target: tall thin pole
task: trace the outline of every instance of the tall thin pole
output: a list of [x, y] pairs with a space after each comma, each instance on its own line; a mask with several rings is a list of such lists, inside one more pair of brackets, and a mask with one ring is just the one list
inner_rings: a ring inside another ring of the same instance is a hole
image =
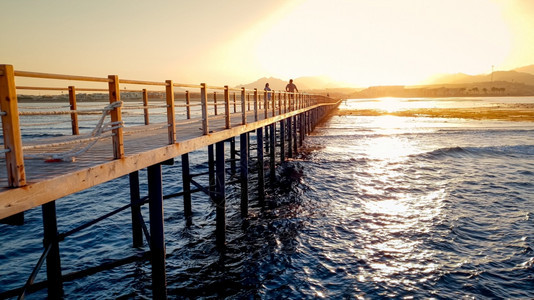
[[241, 211], [241, 216], [248, 216], [248, 140], [247, 133], [242, 133], [240, 136], [240, 168], [241, 190], [241, 205], [240, 203]]
[[58, 236], [56, 211], [55, 200], [42, 205], [42, 209], [44, 232], [44, 237], [43, 241], [45, 249], [50, 244], [50, 249], [46, 259], [48, 290], [48, 299], [60, 299], [63, 295], [63, 289], [61, 267]]
[[216, 178], [215, 191], [213, 199], [216, 205], [216, 244], [220, 247], [224, 246], [225, 242], [226, 233], [225, 200], [225, 164], [224, 145], [224, 141], [216, 142]]
[[130, 194], [131, 207], [132, 229], [133, 247], [141, 247], [143, 244], [143, 236], [141, 220], [140, 196], [139, 181], [139, 174], [137, 170], [129, 174]]
[[148, 167], [147, 175], [148, 179], [149, 206], [150, 222], [150, 245], [152, 269], [152, 281], [153, 299], [167, 299], [166, 282], [166, 267], [165, 269], [166, 253], [164, 235], [163, 197], [162, 185], [161, 164], [157, 164]]

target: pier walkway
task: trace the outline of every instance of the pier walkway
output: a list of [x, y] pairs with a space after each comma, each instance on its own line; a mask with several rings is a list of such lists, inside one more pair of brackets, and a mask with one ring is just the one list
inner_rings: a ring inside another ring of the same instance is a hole
[[[161, 164], [172, 164], [175, 157], [181, 157], [184, 182], [184, 208], [186, 217], [190, 209], [190, 184], [198, 186], [189, 173], [187, 153], [207, 147], [211, 156], [210, 163], [210, 187], [198, 187], [222, 207], [217, 209], [217, 243], [224, 246], [224, 175], [226, 168], [224, 143], [239, 138], [241, 145], [239, 159], [242, 196], [242, 214], [246, 217], [248, 200], [249, 134], [255, 132], [257, 141], [257, 160], [262, 170], [257, 186], [263, 191], [263, 154], [267, 152], [272, 175], [274, 174], [276, 147], [281, 162], [297, 154], [297, 147], [318, 122], [339, 104], [335, 100], [321, 95], [275, 91], [268, 92], [206, 85], [178, 84], [170, 80], [159, 82], [120, 79], [115, 74], [104, 78], [15, 71], [11, 65], [0, 65], [0, 97], [3, 137], [3, 156], [0, 160], [0, 221], [4, 223], [22, 223], [25, 211], [41, 205], [43, 209], [43, 224], [47, 246], [38, 266], [46, 259], [47, 266], [49, 297], [54, 298], [62, 294], [62, 282], [67, 277], [62, 274], [59, 259], [59, 246], [54, 201], [69, 195], [125, 175], [131, 175], [148, 167], [149, 185], [150, 223], [150, 235], [144, 232], [150, 246], [154, 298], [165, 298], [165, 252], [163, 230], [161, 180]], [[25, 140], [21, 133], [20, 116], [29, 115], [68, 116], [73, 135], [62, 135], [40, 139], [34, 138]], [[43, 110], [31, 113], [20, 109], [16, 96], [24, 90], [68, 91], [67, 109], [55, 110], [42, 106]], [[81, 92], [106, 92], [110, 102], [90, 104], [102, 106], [95, 110], [83, 110], [76, 96]], [[14, 80], [19, 77], [54, 80], [54, 87], [18, 86]], [[142, 226], [132, 219], [134, 246], [142, 243]], [[129, 108], [144, 118], [144, 124], [124, 122]], [[85, 114], [97, 117], [93, 129], [82, 128], [78, 125]], [[24, 296], [34, 282], [31, 276], [25, 287], [2, 296], [11, 296], [15, 293]], [[61, 86], [63, 82], [81, 81], [92, 87]], [[157, 122], [149, 122], [150, 111], [163, 114]], [[130, 99], [121, 102], [121, 96], [139, 95], [139, 105]], [[159, 88], [155, 91], [146, 90], [147, 86]], [[106, 85], [96, 89], [92, 84]], [[231, 156], [235, 158], [235, 149], [231, 149]], [[120, 88], [126, 84], [134, 89]], [[132, 216], [136, 205], [132, 204]]]

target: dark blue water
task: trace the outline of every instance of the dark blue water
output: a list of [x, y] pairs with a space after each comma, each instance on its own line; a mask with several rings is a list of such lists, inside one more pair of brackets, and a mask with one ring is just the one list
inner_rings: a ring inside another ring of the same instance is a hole
[[[239, 214], [239, 185], [227, 186], [227, 249], [221, 252], [215, 248], [215, 207], [205, 195], [195, 194], [193, 200], [193, 224], [186, 227], [181, 197], [164, 201], [168, 292], [171, 298], [340, 298], [357, 299], [406, 298], [465, 299], [534, 299], [534, 123], [417, 118], [334, 116], [306, 139], [301, 156], [284, 164], [277, 169], [278, 180], [267, 192], [267, 205], [258, 207], [253, 173], [249, 218], [242, 219]], [[63, 273], [68, 273], [147, 250], [146, 244], [140, 249], [131, 248], [130, 213], [126, 211], [68, 238], [60, 244]], [[42, 251], [42, 224], [40, 208], [26, 212], [26, 224], [19, 227], [0, 225], [0, 292], [23, 285]], [[140, 261], [64, 284], [66, 298], [106, 299], [111, 298], [141, 299], [151, 297], [150, 263]], [[59, 231], [63, 232], [129, 202], [128, 178], [121, 178], [57, 201]], [[181, 190], [180, 161], [175, 166], [163, 166], [165, 195]], [[207, 153], [200, 151], [192, 154], [192, 172], [201, 172], [207, 169]], [[45, 290], [29, 295], [29, 299], [41, 299], [47, 295]], [[146, 173], [141, 171], [142, 195], [146, 195]], [[37, 281], [46, 279], [44, 268], [38, 275]], [[142, 213], [148, 219], [148, 207]]]

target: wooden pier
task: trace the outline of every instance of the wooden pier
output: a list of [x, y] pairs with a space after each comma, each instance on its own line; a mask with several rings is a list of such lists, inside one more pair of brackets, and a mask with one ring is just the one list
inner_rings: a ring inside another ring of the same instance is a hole
[[[161, 164], [172, 164], [175, 158], [181, 158], [183, 189], [184, 216], [191, 218], [191, 192], [204, 192], [217, 204], [216, 231], [216, 242], [219, 247], [225, 247], [225, 176], [227, 168], [239, 169], [241, 193], [241, 215], [246, 218], [248, 211], [249, 173], [249, 160], [253, 154], [249, 153], [249, 136], [254, 133], [257, 143], [257, 151], [254, 156], [259, 164], [257, 189], [261, 200], [265, 190], [263, 165], [266, 158], [269, 162], [270, 176], [275, 176], [276, 163], [295, 156], [306, 134], [339, 103], [321, 95], [275, 91], [268, 92], [224, 87], [175, 83], [171, 80], [160, 82], [120, 79], [115, 74], [102, 78], [17, 71], [10, 65], [0, 65], [0, 97], [4, 152], [5, 158], [0, 159], [0, 222], [14, 224], [24, 221], [24, 211], [42, 206], [45, 245], [43, 255], [24, 287], [3, 293], [0, 297], [22, 296], [31, 290], [47, 287], [50, 298], [59, 298], [63, 293], [62, 282], [70, 278], [78, 278], [84, 274], [62, 274], [59, 256], [59, 243], [68, 233], [59, 234], [56, 222], [55, 200], [125, 175], [129, 175], [131, 202], [122, 208], [131, 210], [133, 244], [136, 248], [143, 244], [144, 236], [151, 249], [143, 256], [150, 258], [152, 266], [153, 298], [166, 299], [165, 247]], [[68, 92], [68, 109], [57, 111], [41, 111], [34, 114], [61, 114], [70, 116], [72, 134], [44, 139], [22, 140], [19, 105], [16, 95], [23, 90], [47, 90]], [[110, 103], [90, 113], [101, 117], [91, 132], [80, 132], [79, 119], [86, 111], [82, 110], [75, 97], [79, 91], [94, 92], [107, 92]], [[208, 147], [209, 165], [209, 187], [198, 185], [190, 173], [188, 153]], [[142, 103], [134, 108], [144, 117], [144, 124], [132, 126], [123, 121], [126, 109], [134, 107], [129, 103], [121, 101], [121, 93], [126, 92], [140, 92]], [[53, 87], [17, 86], [14, 80], [19, 77], [47, 79], [60, 83]], [[138, 171], [147, 168], [149, 197], [140, 198]], [[33, 279], [45, 259], [48, 282], [34, 284]], [[149, 205], [150, 232], [146, 232], [139, 207], [145, 203]], [[87, 88], [70, 85], [62, 87], [61, 82], [100, 83], [104, 88]], [[163, 110], [166, 122], [150, 122], [150, 110]], [[165, 96], [158, 107], [146, 87], [159, 88], [158, 93]], [[240, 142], [239, 158], [235, 159], [236, 137]], [[126, 263], [138, 258], [126, 258], [107, 268]], [[228, 142], [231, 158], [229, 168], [225, 156]], [[136, 89], [120, 90], [123, 84]], [[199, 109], [196, 115], [192, 110], [195, 106]], [[87, 226], [99, 221], [88, 221]]]

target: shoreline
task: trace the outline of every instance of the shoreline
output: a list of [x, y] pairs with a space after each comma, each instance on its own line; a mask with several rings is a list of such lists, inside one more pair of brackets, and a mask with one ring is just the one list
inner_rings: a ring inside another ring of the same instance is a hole
[[454, 108], [426, 108], [408, 109], [389, 112], [384, 110], [376, 109], [339, 109], [332, 113], [339, 116], [376, 116], [389, 115], [403, 117], [421, 117], [444, 118], [459, 118], [479, 120], [499, 120], [523, 122], [523, 121], [534, 122], [534, 104], [517, 103], [515, 104], [504, 104], [499, 106], [491, 107]]

